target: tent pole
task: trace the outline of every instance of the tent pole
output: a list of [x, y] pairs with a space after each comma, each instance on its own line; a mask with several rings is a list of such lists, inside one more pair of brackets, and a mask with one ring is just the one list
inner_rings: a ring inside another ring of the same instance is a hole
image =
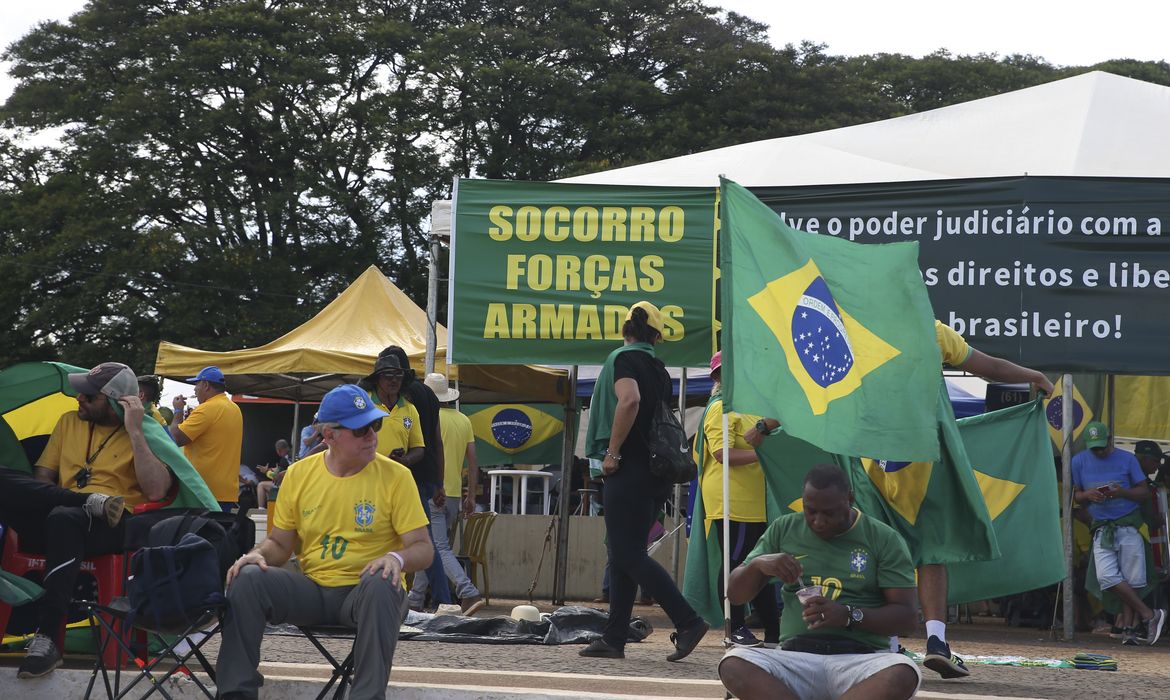
[[1065, 642], [1073, 640], [1075, 632], [1075, 621], [1073, 579], [1073, 552], [1072, 479], [1071, 475], [1074, 391], [1071, 374], [1064, 374], [1061, 379], [1062, 385], [1062, 447], [1061, 451], [1062, 467], [1062, 528], [1064, 536], [1065, 576], [1062, 587], [1063, 595], [1063, 633]]
[[438, 237], [431, 235], [430, 240], [430, 253], [428, 265], [427, 321], [427, 328], [426, 351], [424, 365], [424, 374], [434, 372], [436, 355], [437, 337], [436, 329], [438, 286], [438, 277], [439, 273], [437, 262], [441, 248]]
[[729, 419], [725, 403], [722, 413], [722, 431], [723, 435], [722, 456], [722, 520], [723, 524], [722, 553], [722, 575], [724, 586], [723, 604], [725, 619], [725, 638], [730, 639], [732, 631], [730, 613], [730, 603], [727, 594], [729, 587], [730, 563], [729, 477], [730, 473], [730, 455], [731, 443], [729, 433]]
[[559, 504], [556, 551], [552, 601], [554, 605], [565, 605], [566, 599], [568, 556], [568, 539], [571, 509], [571, 495], [573, 491], [572, 469], [575, 451], [576, 426], [576, 388], [578, 367], [574, 365], [570, 367], [568, 381], [568, 400], [565, 406], [560, 495]]
[[294, 403], [294, 413], [290, 438], [290, 461], [294, 461], [300, 452], [301, 446], [299, 436], [299, 421], [301, 405], [300, 398], [300, 392], [298, 392], [297, 398]]
[[[674, 538], [671, 556], [671, 570], [677, 586], [680, 582], [680, 573], [682, 536]], [[682, 491], [681, 484], [675, 484], [673, 488], [673, 514], [671, 531], [676, 531], [681, 521]], [[679, 413], [680, 423], [685, 426], [685, 419], [687, 388], [687, 370], [684, 366], [681, 370], [679, 389]]]

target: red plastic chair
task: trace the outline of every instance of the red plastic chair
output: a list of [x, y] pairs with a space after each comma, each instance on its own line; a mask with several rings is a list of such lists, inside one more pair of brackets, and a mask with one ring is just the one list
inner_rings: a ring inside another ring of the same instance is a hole
[[[100, 555], [84, 560], [81, 565], [81, 570], [93, 576], [96, 582], [97, 602], [102, 605], [110, 605], [114, 598], [124, 596], [130, 552]], [[22, 577], [29, 572], [43, 572], [45, 568], [45, 556], [40, 554], [31, 554], [20, 551], [18, 534], [11, 528], [6, 528], [3, 546], [3, 553], [0, 557], [0, 569]], [[177, 493], [176, 488], [167, 500], [140, 504], [132, 511], [137, 514], [159, 509], [169, 504]], [[118, 650], [116, 645], [108, 644], [103, 651], [103, 660], [110, 668], [118, 665]], [[10, 605], [0, 602], [0, 636], [6, 631], [12, 609]], [[124, 659], [127, 666], [132, 660]]]
[[[125, 572], [125, 554], [106, 554], [84, 560], [81, 565], [81, 570], [93, 576], [97, 585], [97, 598], [100, 603], [108, 604], [116, 597], [124, 595]], [[8, 528], [4, 538], [3, 554], [0, 558], [0, 568], [10, 573], [21, 576], [31, 572], [42, 572], [46, 569], [44, 555], [27, 553], [20, 551], [18, 534], [12, 528]], [[12, 607], [0, 601], [0, 631], [6, 630], [11, 614]], [[116, 663], [112, 650], [108, 648], [106, 662], [112, 665]]]

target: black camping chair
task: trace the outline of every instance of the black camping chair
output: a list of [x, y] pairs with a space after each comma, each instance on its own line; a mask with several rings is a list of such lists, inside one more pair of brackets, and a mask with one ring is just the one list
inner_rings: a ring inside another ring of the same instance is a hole
[[298, 627], [298, 629], [322, 655], [332, 667], [332, 672], [330, 678], [315, 699], [322, 700], [328, 695], [330, 690], [336, 682], [337, 686], [333, 696], [334, 700], [341, 700], [346, 694], [347, 689], [351, 685], [354, 666], [354, 652], [352, 643], [346, 657], [339, 663], [334, 655], [319, 641], [319, 637], [324, 638], [344, 638], [356, 641], [353, 628], [337, 626], [319, 626], [309, 627]]

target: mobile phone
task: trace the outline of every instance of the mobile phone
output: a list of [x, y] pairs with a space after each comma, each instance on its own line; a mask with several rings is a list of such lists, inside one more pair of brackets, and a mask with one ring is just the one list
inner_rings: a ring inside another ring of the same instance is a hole
[[1104, 485], [1096, 488], [1099, 493], [1106, 494], [1113, 490], [1111, 485]]

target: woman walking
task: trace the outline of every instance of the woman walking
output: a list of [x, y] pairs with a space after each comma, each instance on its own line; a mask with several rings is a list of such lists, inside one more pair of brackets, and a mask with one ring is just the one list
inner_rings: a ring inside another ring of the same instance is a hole
[[637, 585], [663, 608], [677, 628], [671, 637], [676, 649], [666, 659], [675, 662], [689, 655], [710, 627], [690, 606], [666, 571], [646, 553], [646, 541], [657, 512], [665, 501], [672, 485], [650, 474], [646, 436], [656, 405], [671, 395], [671, 382], [662, 362], [655, 357], [654, 346], [663, 340], [663, 317], [658, 308], [644, 300], [632, 305], [622, 329], [625, 343], [609, 355], [596, 382], [591, 404], [587, 440], [588, 456], [601, 458], [604, 477], [604, 502], [611, 577], [609, 618], [602, 636], [579, 652], [584, 657], [623, 658]]

